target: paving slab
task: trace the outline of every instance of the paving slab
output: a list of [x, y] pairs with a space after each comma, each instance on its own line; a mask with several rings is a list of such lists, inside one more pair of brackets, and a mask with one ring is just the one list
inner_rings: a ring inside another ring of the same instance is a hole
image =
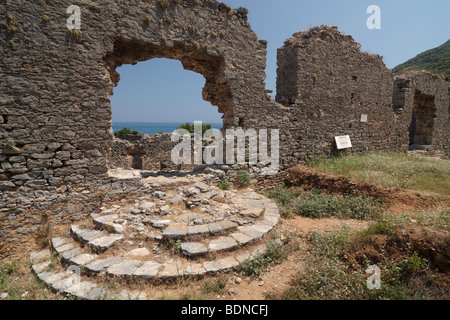
[[115, 214], [110, 214], [112, 215], [100, 216], [94, 219], [94, 223], [96, 223], [102, 225], [106, 223], [109, 223], [119, 218], [119, 216]]
[[80, 276], [75, 274], [73, 274], [68, 277], [52, 283], [52, 288], [58, 291], [64, 291], [69, 288], [75, 285], [79, 285], [80, 281]]
[[208, 228], [210, 232], [210, 233], [214, 234], [219, 233], [225, 230], [225, 228], [221, 225], [218, 223], [210, 223], [209, 225], [208, 223]]
[[209, 229], [208, 225], [197, 225], [195, 226], [189, 226], [188, 229], [188, 236], [194, 236], [207, 234], [210, 232]]
[[82, 229], [77, 226], [71, 226], [71, 231], [74, 236], [81, 241], [85, 243], [89, 242], [99, 237], [103, 234], [103, 231], [97, 230], [92, 230]]
[[243, 246], [254, 240], [252, 237], [243, 233], [237, 232], [239, 233], [234, 233], [230, 235], [233, 239], [235, 239], [237, 243], [241, 246]]
[[99, 287], [90, 291], [84, 298], [87, 300], [103, 300], [106, 298], [107, 298], [108, 293], [106, 289]]
[[221, 237], [217, 239], [215, 239], [210, 241], [208, 247], [210, 252], [221, 251], [227, 250], [231, 250], [237, 247], [238, 243], [237, 244], [236, 240], [231, 237]]
[[50, 258], [51, 254], [49, 250], [47, 249], [37, 252], [34, 252], [30, 253], [30, 261], [33, 263], [39, 262], [46, 259]]
[[34, 264], [32, 267], [32, 269], [36, 274], [41, 273], [45, 270], [51, 265], [51, 261], [49, 260], [44, 262], [43, 262], [39, 264]]
[[122, 259], [118, 257], [111, 257], [113, 258], [102, 259], [96, 260], [85, 266], [85, 268], [91, 271], [95, 272], [99, 272], [106, 268], [107, 268], [122, 261]]
[[55, 250], [58, 254], [62, 254], [63, 252], [71, 250], [75, 248], [75, 244], [73, 243], [67, 243], [69, 244], [64, 244], [60, 246], [55, 248]]
[[203, 265], [201, 264], [193, 264], [184, 269], [184, 270], [183, 274], [186, 276], [201, 276], [206, 274], [207, 272]]
[[203, 244], [199, 243], [195, 243], [189, 242], [191, 243], [182, 243], [181, 246], [181, 250], [182, 254], [190, 257], [202, 255], [207, 253], [209, 251], [208, 250]]
[[71, 250], [64, 252], [61, 257], [62, 261], [67, 262], [71, 260], [71, 259], [75, 257], [81, 252], [81, 248], [78, 247]]
[[79, 266], [83, 266], [90, 263], [94, 261], [98, 258], [98, 255], [94, 254], [90, 254], [84, 253], [86, 254], [81, 254], [71, 259], [70, 259], [69, 263], [73, 265]]
[[213, 274], [218, 272], [221, 271], [222, 266], [216, 262], [214, 261], [206, 261], [208, 262], [204, 262], [203, 265], [204, 268], [208, 274]]
[[228, 258], [221, 259], [216, 261], [218, 265], [222, 266], [221, 267], [221, 271], [226, 272], [231, 270], [239, 265], [239, 263], [235, 258], [231, 257], [226, 257]]
[[50, 241], [52, 242], [52, 247], [55, 248], [59, 247], [69, 242], [71, 240], [64, 238], [54, 238]]
[[218, 223], [226, 230], [236, 228], [238, 225], [235, 223], [227, 219], [226, 219], [224, 220], [223, 220], [219, 222]]
[[139, 248], [132, 250], [125, 255], [128, 256], [139, 256], [141, 257], [146, 256], [150, 254], [150, 251], [146, 248]]
[[155, 278], [159, 270], [161, 269], [162, 265], [158, 263], [151, 261], [147, 261], [140, 267], [134, 272], [134, 275], [141, 278], [148, 280]]
[[266, 232], [261, 231], [260, 228], [253, 226], [247, 226], [245, 227], [238, 227], [238, 229], [239, 231], [248, 235], [254, 239], [259, 239], [266, 234], [264, 233]]
[[169, 264], [164, 264], [162, 269], [159, 271], [158, 276], [161, 280], [173, 280], [177, 278], [181, 275], [182, 275], [183, 270], [177, 264], [173, 263]]
[[124, 239], [123, 235], [119, 235], [113, 234], [111, 235], [106, 236], [98, 238], [97, 238], [89, 242], [89, 244], [94, 250], [101, 251], [101, 252], [106, 250], [113, 246], [116, 243]]
[[121, 262], [113, 265], [107, 269], [107, 273], [112, 275], [123, 276], [131, 276], [143, 263], [142, 261], [126, 260], [125, 260]]
[[164, 230], [162, 236], [166, 238], [171, 238], [173, 239], [186, 237], [188, 230], [188, 226], [185, 224], [173, 224]]
[[78, 298], [84, 299], [93, 289], [97, 287], [97, 284], [91, 282], [85, 281], [81, 281], [81, 282], [66, 289], [64, 292], [72, 295]]
[[264, 209], [262, 208], [250, 207], [246, 209], [240, 211], [240, 214], [245, 217], [255, 218], [255, 219], [259, 218], [264, 211]]

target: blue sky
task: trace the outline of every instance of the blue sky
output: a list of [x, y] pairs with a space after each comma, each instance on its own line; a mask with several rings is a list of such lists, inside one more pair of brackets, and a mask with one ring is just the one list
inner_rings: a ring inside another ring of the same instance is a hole
[[[249, 9], [249, 22], [260, 39], [268, 41], [266, 89], [276, 91], [276, 50], [283, 45], [284, 41], [294, 33], [321, 24], [337, 26], [344, 33], [352, 36], [358, 42], [362, 44], [361, 50], [382, 55], [388, 68], [392, 68], [426, 50], [439, 46], [450, 38], [450, 0], [445, 0], [277, 0], [224, 0], [232, 8], [245, 7]], [[202, 91], [205, 81], [202, 75], [183, 69], [179, 61], [164, 59], [153, 59], [133, 66], [129, 65], [118, 68], [121, 79], [112, 96], [113, 122], [183, 122], [201, 120], [205, 122], [222, 122], [216, 107], [202, 99]], [[366, 26], [366, 22], [370, 15], [365, 12], [370, 5], [378, 5], [381, 9], [381, 30], [369, 30]]]

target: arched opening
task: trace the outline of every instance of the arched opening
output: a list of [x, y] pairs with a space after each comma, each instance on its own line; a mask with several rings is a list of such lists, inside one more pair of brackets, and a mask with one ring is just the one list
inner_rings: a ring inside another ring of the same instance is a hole
[[436, 119], [436, 110], [435, 100], [434, 96], [426, 95], [417, 90], [416, 89], [414, 97], [414, 104], [411, 124], [409, 129], [410, 147], [414, 149], [432, 145], [434, 127]]
[[[209, 55], [203, 50], [177, 43], [170, 47], [153, 45], [133, 40], [127, 40], [120, 38], [115, 42], [113, 51], [105, 57], [105, 65], [111, 81], [114, 86], [118, 86], [120, 77], [118, 68], [124, 65], [135, 65], [141, 62], [147, 63], [162, 60], [177, 64], [181, 63], [184, 69], [196, 72], [203, 76], [205, 83], [202, 94], [202, 98], [218, 108], [214, 108], [218, 114], [222, 114], [222, 123], [218, 126], [213, 122], [215, 129], [226, 128], [232, 123], [233, 115], [231, 91], [224, 75], [225, 62], [223, 58]], [[114, 140], [110, 158], [115, 157], [123, 157], [120, 161], [109, 161], [109, 167], [130, 167], [135, 169], [154, 170], [182, 170], [180, 166], [170, 165], [170, 155], [174, 145], [170, 139], [170, 133], [147, 137], [127, 137], [125, 142], [118, 142]], [[204, 120], [200, 117], [183, 120], [176, 118], [177, 114], [172, 114], [176, 119], [177, 123], [191, 122], [195, 120]], [[173, 87], [169, 94], [178, 95], [177, 87]], [[151, 122], [151, 118], [143, 118], [139, 120]], [[158, 106], [155, 106], [153, 112], [158, 114]], [[152, 100], [151, 95], [147, 99]]]

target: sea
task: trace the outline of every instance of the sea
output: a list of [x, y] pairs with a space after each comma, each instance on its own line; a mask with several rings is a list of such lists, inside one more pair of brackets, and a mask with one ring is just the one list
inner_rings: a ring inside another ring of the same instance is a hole
[[[128, 128], [132, 131], [137, 131], [149, 135], [153, 135], [162, 132], [167, 133], [171, 133], [179, 127], [182, 123], [177, 122], [167, 123], [142, 122], [141, 122], [113, 122], [113, 132], [119, 131], [124, 128]], [[205, 122], [205, 124], [211, 124], [213, 129], [219, 130], [223, 127], [222, 123], [215, 123]]]

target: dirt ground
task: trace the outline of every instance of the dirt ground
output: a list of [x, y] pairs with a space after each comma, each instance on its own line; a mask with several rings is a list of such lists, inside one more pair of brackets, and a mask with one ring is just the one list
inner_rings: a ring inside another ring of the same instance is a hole
[[[290, 255], [286, 261], [269, 269], [268, 272], [255, 279], [243, 279], [241, 283], [236, 283], [235, 279], [231, 278], [224, 295], [215, 297], [218, 300], [264, 300], [269, 292], [280, 292], [287, 288], [291, 280], [302, 268], [302, 255], [298, 250]], [[367, 222], [358, 220], [341, 220], [336, 218], [314, 219], [302, 217], [296, 217], [293, 219], [282, 221], [277, 232], [284, 234], [291, 232], [304, 235], [314, 231], [319, 232], [330, 232], [338, 230], [345, 226], [352, 230], [360, 230], [367, 227]], [[307, 248], [307, 240], [305, 238], [300, 240], [299, 244], [301, 248]]]

